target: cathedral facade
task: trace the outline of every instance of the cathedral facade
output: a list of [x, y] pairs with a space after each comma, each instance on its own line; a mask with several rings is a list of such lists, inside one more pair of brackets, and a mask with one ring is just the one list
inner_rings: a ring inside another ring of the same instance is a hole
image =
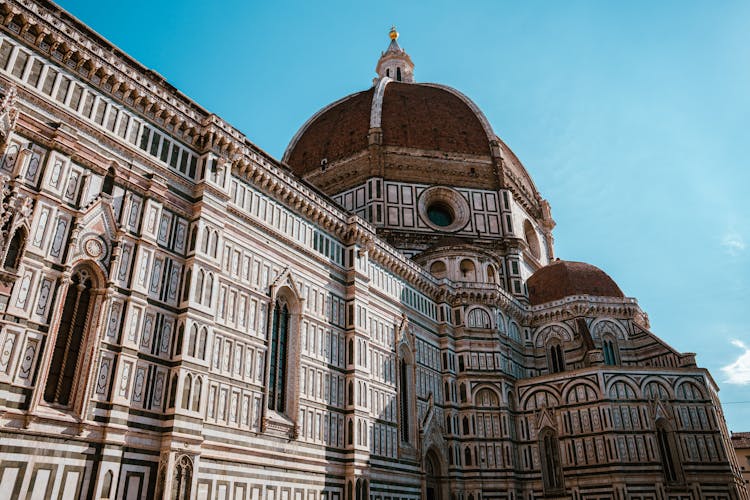
[[448, 86], [415, 83], [413, 63], [391, 30], [390, 44], [377, 63], [373, 86], [322, 108], [294, 135], [281, 161], [269, 156], [221, 118], [208, 112], [50, 1], [10, 0], [0, 2], [0, 313], [0, 498], [124, 498], [290, 500], [676, 499], [748, 500], [712, 378], [690, 353], [678, 353], [649, 331], [648, 318], [602, 269], [554, 257], [552, 212], [521, 163], [470, 99]]

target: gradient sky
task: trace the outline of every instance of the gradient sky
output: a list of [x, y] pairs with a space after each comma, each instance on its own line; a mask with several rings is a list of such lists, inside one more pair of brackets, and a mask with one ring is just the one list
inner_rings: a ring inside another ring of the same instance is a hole
[[496, 131], [523, 162], [553, 210], [557, 257], [589, 262], [606, 270], [629, 296], [635, 297], [650, 316], [652, 331], [681, 352], [696, 352], [699, 365], [708, 368], [719, 385], [730, 431], [750, 431], [750, 203], [748, 193], [750, 181], [750, 1], [699, 2], [501, 1], [468, 2], [438, 1], [318, 2], [285, 0], [273, 2], [142, 1], [61, 0], [60, 5], [203, 106], [241, 130], [260, 147], [280, 159], [288, 141], [310, 115], [333, 100], [370, 87], [379, 53], [387, 47], [389, 27], [395, 23], [401, 34], [399, 42], [414, 59], [416, 81], [445, 83], [463, 91], [481, 107]]

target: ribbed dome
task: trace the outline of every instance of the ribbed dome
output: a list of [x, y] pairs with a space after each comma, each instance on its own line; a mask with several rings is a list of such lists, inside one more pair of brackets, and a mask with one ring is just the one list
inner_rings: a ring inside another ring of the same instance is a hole
[[345, 97], [320, 111], [302, 127], [290, 144], [284, 156], [285, 161], [299, 176], [320, 169], [322, 163], [333, 163], [353, 156], [368, 149], [368, 133], [372, 130], [382, 130], [382, 146], [491, 157], [490, 139], [493, 135], [486, 120], [477, 107], [457, 91], [448, 87], [431, 84], [403, 83], [384, 78], [372, 89]]
[[575, 295], [587, 295], [607, 297], [624, 297], [624, 295], [612, 278], [600, 269], [588, 263], [557, 260], [535, 272], [527, 281], [530, 304], [535, 305], [549, 302]]

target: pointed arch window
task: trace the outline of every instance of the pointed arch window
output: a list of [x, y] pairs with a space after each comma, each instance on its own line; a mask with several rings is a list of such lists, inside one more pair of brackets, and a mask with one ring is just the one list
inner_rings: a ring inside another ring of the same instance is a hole
[[196, 377], [193, 393], [192, 410], [196, 412], [200, 411], [201, 396], [202, 388], [202, 377]]
[[411, 390], [408, 369], [409, 371], [409, 366], [405, 359], [399, 359], [399, 379], [400, 401], [401, 433], [401, 437], [402, 441], [407, 443], [411, 442], [411, 433], [410, 429], [411, 425], [410, 418], [410, 392]]
[[212, 303], [213, 285], [214, 281], [213, 273], [208, 273], [206, 280], [206, 299], [204, 303], [210, 308]]
[[174, 347], [174, 357], [182, 355], [183, 350], [184, 334], [184, 325], [180, 324], [178, 328], [178, 333], [176, 341]]
[[668, 483], [673, 484], [683, 482], [683, 474], [680, 460], [674, 438], [674, 433], [666, 420], [661, 418], [656, 421], [656, 437], [665, 478]]
[[172, 375], [170, 387], [170, 391], [169, 395], [168, 406], [170, 408], [174, 408], [175, 404], [179, 377], [177, 373]]
[[204, 254], [208, 254], [209, 249], [209, 245], [210, 231], [208, 228], [204, 228], [203, 231], [202, 239], [201, 250]]
[[189, 241], [188, 251], [191, 252], [195, 250], [196, 248], [196, 244], [198, 228], [194, 226], [191, 231]]
[[189, 409], [189, 403], [191, 394], [192, 380], [192, 376], [188, 373], [183, 383], [183, 393], [181, 407], [185, 409]]
[[101, 492], [100, 497], [102, 499], [107, 499], [111, 498], [111, 492], [113, 480], [113, 474], [111, 470], [108, 470], [105, 474], [103, 479]]
[[172, 500], [190, 498], [191, 492], [193, 469], [193, 464], [189, 457], [182, 455], [177, 461], [174, 472], [173, 483], [173, 487], [171, 497]]
[[203, 290], [205, 277], [205, 272], [201, 269], [197, 274], [196, 280], [195, 291], [195, 296], [194, 300], [199, 303], [203, 302], [202, 301]]
[[87, 268], [81, 268], [73, 271], [70, 284], [67, 289], [60, 321], [44, 392], [44, 400], [49, 403], [56, 403], [67, 406], [70, 402], [71, 392], [76, 383], [75, 375], [78, 367], [81, 349], [89, 321], [89, 315], [92, 308], [92, 289], [94, 285], [93, 277]]
[[565, 371], [565, 363], [564, 352], [559, 342], [554, 342], [549, 346], [548, 359], [548, 364], [550, 373], [557, 373]]
[[604, 359], [605, 365], [614, 366], [620, 363], [619, 361], [617, 345], [615, 339], [610, 335], [608, 335], [603, 338], [602, 344], [602, 348]]
[[284, 413], [285, 409], [287, 368], [287, 353], [290, 316], [289, 307], [285, 301], [277, 300], [275, 305], [273, 314], [272, 331], [269, 363], [270, 367], [269, 378], [269, 392], [268, 405], [269, 409]]
[[211, 256], [215, 258], [217, 257], [218, 251], [218, 234], [217, 230], [212, 232], [211, 241]]
[[197, 357], [202, 360], [205, 360], [206, 351], [207, 339], [208, 332], [206, 327], [202, 327], [198, 342], [197, 353]]
[[192, 274], [192, 270], [188, 269], [185, 275], [184, 286], [182, 297], [182, 301], [185, 301], [189, 299], [189, 295], [191, 284]]
[[197, 344], [198, 328], [196, 324], [192, 324], [188, 340], [188, 355], [195, 358]]
[[543, 487], [546, 494], [552, 494], [560, 492], [564, 490], [564, 486], [560, 454], [559, 442], [557, 434], [553, 429], [547, 427], [540, 432], [539, 441], [540, 455], [542, 470]]
[[4, 269], [15, 271], [17, 270], [20, 264], [22, 254], [26, 241], [26, 233], [24, 229], [19, 228], [15, 232], [9, 244], [3, 264]]

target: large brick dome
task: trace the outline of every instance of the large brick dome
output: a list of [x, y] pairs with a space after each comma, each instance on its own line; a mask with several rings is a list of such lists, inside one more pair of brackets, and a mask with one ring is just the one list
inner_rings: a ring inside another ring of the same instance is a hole
[[[431, 186], [448, 186], [452, 189], [497, 191], [507, 188], [532, 219], [544, 219], [542, 199], [526, 169], [503, 141], [499, 139], [481, 110], [471, 99], [452, 87], [431, 83], [414, 82], [414, 66], [409, 55], [396, 43], [397, 33], [392, 30], [390, 46], [381, 55], [376, 67], [377, 76], [369, 89], [349, 95], [320, 109], [295, 134], [284, 153], [283, 162], [298, 176], [368, 220], [385, 223], [384, 210], [399, 211], [401, 218], [406, 217], [406, 228], [415, 221], [413, 214], [404, 212], [405, 206], [385, 206], [383, 202], [396, 204], [398, 185], [418, 186], [415, 196]], [[362, 190], [349, 202], [347, 193], [358, 189], [367, 189], [367, 197]], [[391, 189], [388, 200], [384, 200], [385, 189]], [[387, 215], [395, 222], [395, 213]], [[410, 195], [405, 203], [414, 201]]]
[[557, 260], [535, 272], [527, 281], [529, 300], [532, 305], [542, 304], [575, 295], [586, 295], [608, 297], [624, 297], [623, 293], [613, 279], [603, 271], [595, 266], [581, 262]]
[[486, 120], [477, 107], [457, 91], [448, 87], [432, 84], [404, 83], [386, 79], [378, 86], [346, 97], [321, 110], [306, 123], [291, 142], [284, 157], [287, 164], [300, 176], [319, 170], [321, 166], [349, 158], [367, 150], [369, 142], [368, 135], [372, 129], [381, 129], [383, 146], [401, 148], [491, 157], [490, 143], [493, 134]]

